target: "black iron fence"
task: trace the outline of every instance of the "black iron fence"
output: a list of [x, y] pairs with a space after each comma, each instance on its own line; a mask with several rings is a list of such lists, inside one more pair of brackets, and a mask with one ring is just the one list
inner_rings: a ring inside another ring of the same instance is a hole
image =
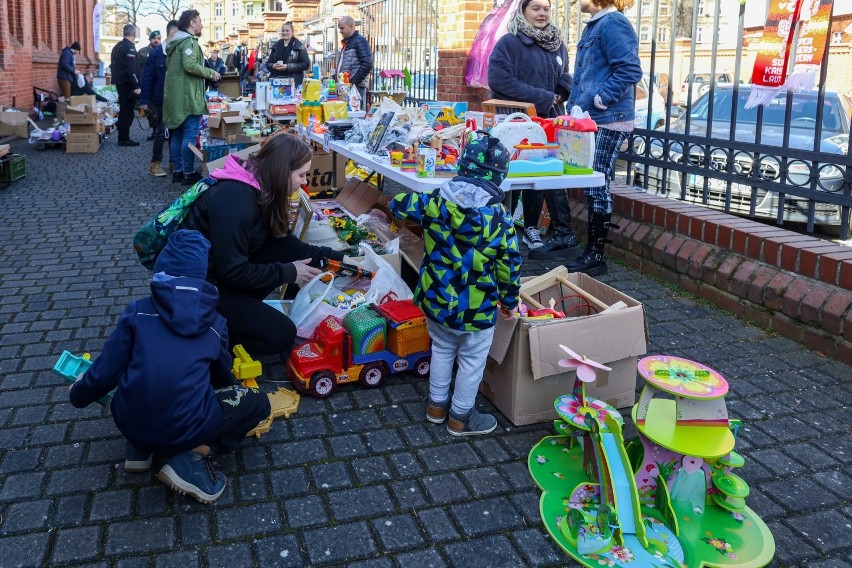
[[[765, 14], [752, 14], [746, 22], [746, 4], [733, 0], [641, 0], [625, 14], [633, 21], [640, 40], [640, 55], [646, 75], [644, 97], [637, 91], [637, 126], [620, 156], [627, 164], [627, 181], [641, 190], [779, 224], [801, 223], [808, 232], [829, 232], [848, 240], [852, 205], [852, 159], [848, 148], [852, 102], [847, 95], [846, 77], [830, 75], [833, 47], [843, 57], [852, 56], [842, 34], [830, 33], [831, 46], [823, 59], [817, 87], [804, 93], [782, 92], [764, 108], [744, 109], [751, 87], [749, 81]], [[554, 4], [555, 14], [570, 50], [574, 50], [582, 25], [577, 0]]]

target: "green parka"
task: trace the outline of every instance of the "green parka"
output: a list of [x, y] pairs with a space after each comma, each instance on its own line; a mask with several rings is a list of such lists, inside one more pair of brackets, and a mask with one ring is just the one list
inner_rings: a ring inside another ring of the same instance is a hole
[[198, 38], [186, 32], [178, 31], [174, 37], [165, 47], [167, 58], [167, 67], [164, 90], [163, 122], [167, 128], [178, 128], [188, 116], [208, 114], [205, 96], [205, 79], [213, 79], [214, 71], [204, 66], [204, 57], [198, 42]]

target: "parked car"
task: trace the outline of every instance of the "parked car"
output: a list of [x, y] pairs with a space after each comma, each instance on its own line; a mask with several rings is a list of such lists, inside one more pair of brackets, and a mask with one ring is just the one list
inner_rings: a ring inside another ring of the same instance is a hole
[[[730, 119], [735, 103], [737, 108], [735, 139], [740, 142], [756, 142], [757, 108], [744, 109], [751, 86], [741, 86], [735, 102], [732, 85], [717, 85], [713, 99], [712, 139], [728, 140], [730, 133]], [[842, 155], [847, 154], [852, 108], [852, 99], [835, 91], [826, 91], [819, 148], [821, 152]], [[761, 179], [769, 181], [780, 180], [781, 170], [779, 159], [772, 155], [772, 147], [782, 147], [785, 127], [786, 93], [782, 92], [764, 108], [760, 144], [768, 148], [759, 161]], [[812, 152], [814, 145], [817, 105], [817, 90], [793, 94], [788, 148]], [[662, 182], [663, 168], [638, 164], [635, 170], [635, 185], [678, 200], [681, 195], [682, 172], [667, 170], [667, 185], [664, 192]], [[692, 145], [688, 162], [695, 165], [694, 171], [686, 174], [685, 201], [703, 205], [704, 176], [699, 173], [705, 170], [703, 149]], [[730, 212], [749, 216], [752, 200], [752, 187], [745, 178], [742, 183], [731, 183]], [[689, 113], [691, 123], [689, 135], [699, 137], [706, 136], [710, 97], [705, 93], [693, 106]], [[836, 193], [843, 187], [843, 167], [823, 163], [818, 170], [819, 181], [817, 190]], [[779, 197], [778, 192], [757, 188], [755, 192], [755, 215], [761, 218], [776, 219]], [[805, 160], [788, 160], [787, 184], [809, 188], [812, 163]], [[806, 222], [808, 217], [808, 200], [788, 195], [784, 199], [784, 221]], [[840, 206], [818, 201], [815, 205], [815, 223], [822, 225], [840, 225]], [[708, 207], [725, 209], [727, 181], [708, 177]], [[754, 165], [752, 156], [745, 152], [736, 154], [732, 171], [746, 178], [751, 175]], [[722, 172], [727, 172], [727, 154], [719, 148], [711, 153], [710, 169]], [[673, 141], [668, 147], [668, 161], [684, 163], [683, 144]], [[648, 154], [655, 158], [663, 158], [665, 143], [660, 139], [652, 139]], [[687, 112], [671, 123], [670, 132], [684, 135]], [[633, 151], [641, 155], [645, 150], [642, 138], [636, 138]]]
[[[649, 89], [649, 76], [646, 72], [640, 81], [636, 86], [635, 109], [635, 126], [638, 128], [646, 128], [655, 129], [665, 124], [665, 117], [666, 107], [665, 102], [658, 88]], [[649, 91], [651, 94], [651, 108], [650, 113], [651, 119], [648, 123], [649, 108], [648, 101]]]
[[[692, 89], [692, 96], [691, 100], [693, 104], [697, 101], [699, 97], [709, 91], [711, 82], [717, 85], [723, 83], [734, 83], [733, 74], [729, 72], [716, 72], [713, 76], [709, 71], [705, 72], [697, 71], [687, 75], [680, 87], [679, 93], [675, 94], [675, 104], [683, 105], [687, 105], [689, 101], [689, 90]], [[711, 77], [716, 77], [712, 82]]]

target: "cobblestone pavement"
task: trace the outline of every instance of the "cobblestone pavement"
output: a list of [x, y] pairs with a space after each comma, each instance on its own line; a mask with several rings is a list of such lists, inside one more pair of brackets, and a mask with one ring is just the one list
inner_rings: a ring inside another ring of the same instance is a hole
[[[148, 274], [137, 262], [129, 241], [135, 229], [181, 190], [169, 181], [146, 175], [150, 145], [120, 149], [111, 138], [97, 155], [70, 155], [54, 150], [37, 151], [18, 141], [13, 149], [27, 154], [27, 177], [0, 191], [0, 552], [0, 566], [194, 567], [309, 566], [388, 567], [543, 567], [573, 565], [542, 530], [538, 510], [539, 492], [530, 479], [525, 460], [530, 447], [549, 431], [545, 425], [516, 428], [500, 415], [494, 435], [458, 440], [423, 419], [427, 382], [395, 377], [379, 390], [344, 388], [324, 403], [305, 397], [293, 418], [276, 420], [271, 432], [219, 462], [230, 482], [221, 500], [207, 507], [171, 492], [152, 475], [123, 473], [124, 444], [107, 411], [98, 405], [77, 411], [69, 404], [66, 387], [50, 370], [62, 349], [97, 354], [127, 301], [148, 293]], [[767, 521], [777, 541], [776, 566], [839, 567], [852, 565], [852, 510], [850, 492], [852, 370], [623, 267], [613, 266], [604, 281], [644, 303], [650, 332], [649, 351], [696, 359], [722, 372], [730, 380], [729, 410], [746, 423], [737, 444], [747, 461], [742, 474], [753, 489], [747, 503]], [[281, 365], [266, 365], [267, 378], [283, 380]], [[540, 273], [549, 267], [527, 263], [526, 274]], [[481, 396], [479, 408], [493, 410]]]

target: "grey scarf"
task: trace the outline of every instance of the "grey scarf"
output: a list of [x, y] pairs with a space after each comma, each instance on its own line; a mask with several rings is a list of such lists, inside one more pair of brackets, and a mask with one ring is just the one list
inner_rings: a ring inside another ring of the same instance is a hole
[[535, 41], [544, 50], [550, 52], [555, 52], [559, 50], [562, 44], [561, 35], [560, 30], [552, 23], [543, 29], [539, 29], [534, 27], [521, 15], [520, 19], [516, 17], [516, 27], [517, 31], [523, 33]]

